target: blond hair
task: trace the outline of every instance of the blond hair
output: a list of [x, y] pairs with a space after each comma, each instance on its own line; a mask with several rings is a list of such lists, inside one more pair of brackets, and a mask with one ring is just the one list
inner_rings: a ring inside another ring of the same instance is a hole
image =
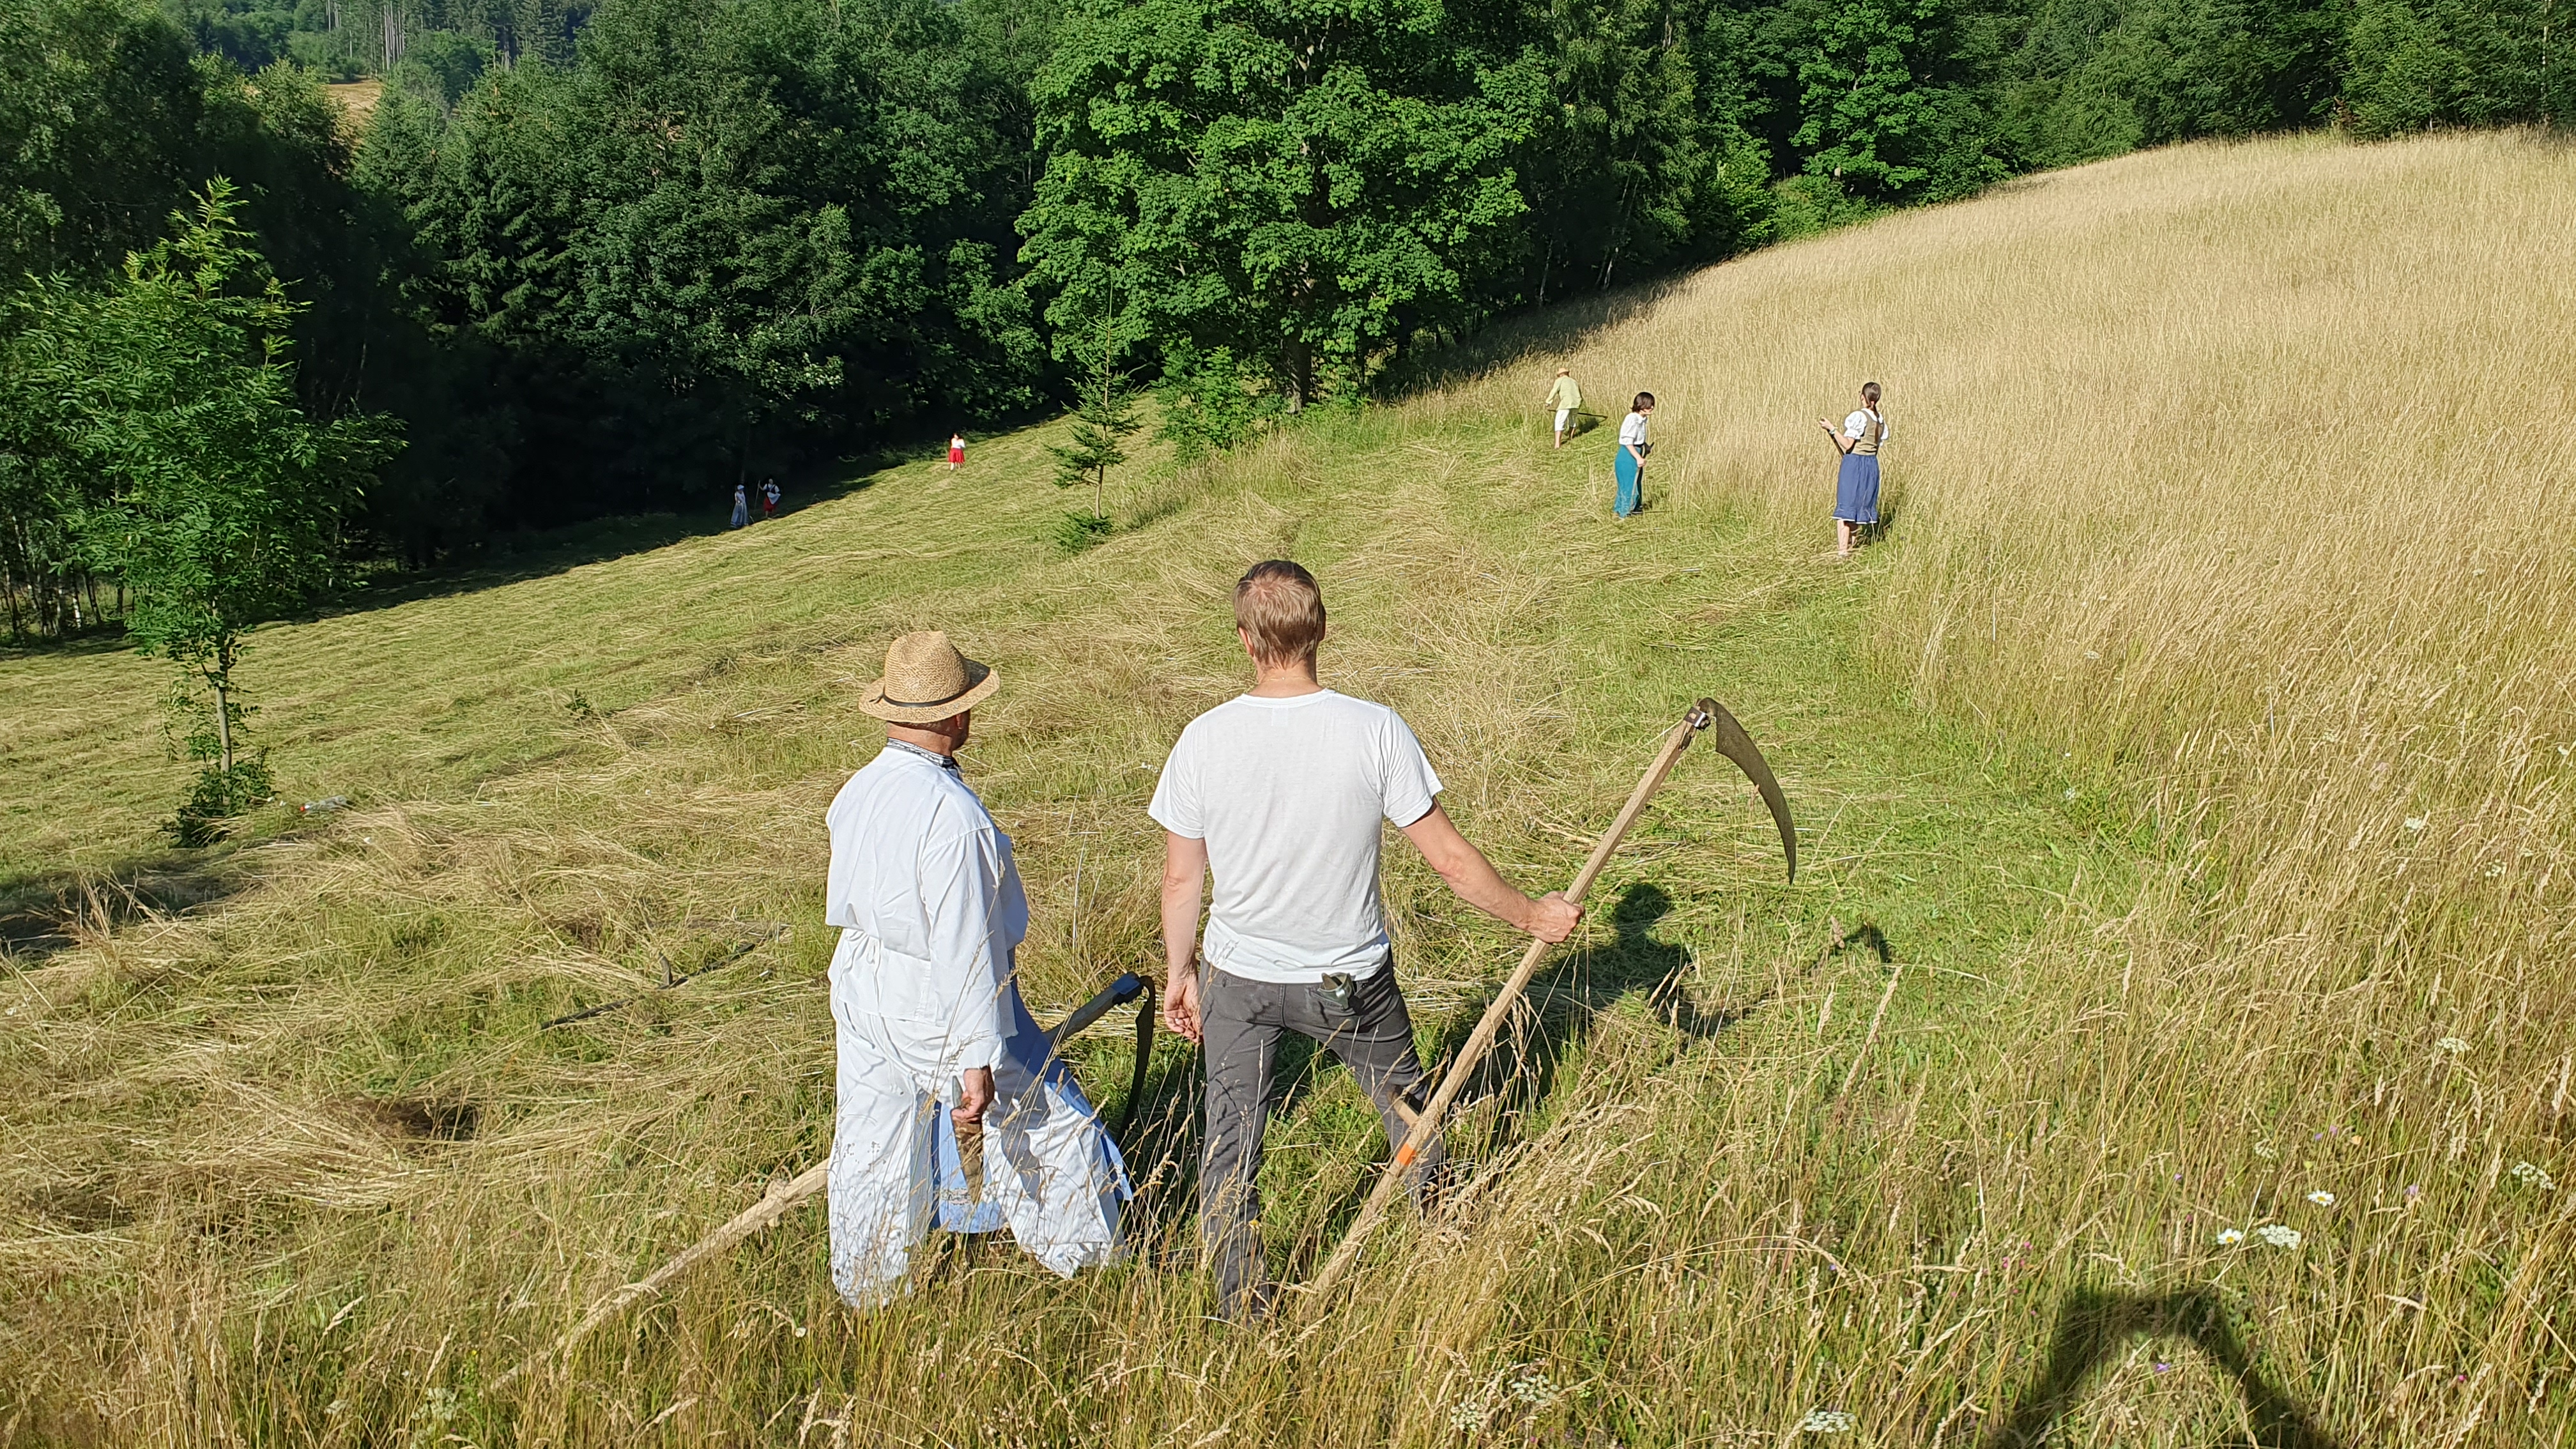
[[1317, 583], [1310, 572], [1293, 561], [1272, 559], [1255, 564], [1239, 581], [1233, 594], [1236, 623], [1248, 640], [1255, 659], [1263, 665], [1276, 666], [1297, 662], [1312, 663], [1326, 632], [1327, 616]]

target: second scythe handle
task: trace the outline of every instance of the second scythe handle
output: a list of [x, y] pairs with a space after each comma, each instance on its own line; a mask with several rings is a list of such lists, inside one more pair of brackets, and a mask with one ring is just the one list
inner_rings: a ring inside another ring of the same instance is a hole
[[[1309, 1290], [1310, 1306], [1321, 1306], [1347, 1272], [1411, 1166], [1433, 1138], [1448, 1109], [1472, 1077], [1474, 1068], [1491, 1048], [1503, 1022], [1551, 948], [1549, 942], [1533, 938], [1522, 959], [1445, 1072], [1429, 1103], [1421, 1110], [1344, 1237]], [[1699, 729], [1706, 727], [1713, 717], [1695, 706], [1668, 734], [1660, 752], [1565, 892], [1567, 900], [1580, 904], [1628, 830], [1642, 812]]]
[[[615, 1289], [600, 1298], [546, 1353], [528, 1358], [494, 1379], [489, 1387], [497, 1391], [524, 1376], [543, 1359], [567, 1354], [592, 1330], [634, 1302], [652, 1294], [691, 1267], [777, 1222], [791, 1209], [828, 1188], [830, 1159], [828, 1154], [789, 1182], [773, 1186], [762, 1199], [644, 1278]], [[1049, 1056], [1114, 1006], [1143, 994], [1147, 986], [1136, 973], [1126, 973], [1047, 1033]], [[1150, 1049], [1151, 998], [1140, 1021], [1137, 1084], [1144, 1081], [1145, 1052]], [[1127, 1116], [1132, 1122], [1135, 1110], [1133, 1093]]]

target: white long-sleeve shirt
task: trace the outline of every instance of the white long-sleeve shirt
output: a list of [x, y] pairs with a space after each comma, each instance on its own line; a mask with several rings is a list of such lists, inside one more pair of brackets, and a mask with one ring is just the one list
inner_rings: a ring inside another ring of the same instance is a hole
[[851, 776], [826, 812], [831, 846], [825, 922], [861, 933], [877, 946], [875, 968], [854, 982], [853, 1009], [874, 1020], [906, 1060], [942, 1077], [998, 1061], [1016, 1015], [1007, 1005], [1014, 950], [1028, 930], [1028, 907], [1009, 841], [962, 778], [928, 753], [891, 743], [874, 761]]

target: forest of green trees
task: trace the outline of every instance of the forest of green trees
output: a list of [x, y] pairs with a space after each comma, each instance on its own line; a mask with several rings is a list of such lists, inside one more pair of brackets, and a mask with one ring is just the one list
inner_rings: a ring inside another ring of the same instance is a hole
[[[1223, 446], [1300, 408], [1358, 400], [1405, 354], [1446, 346], [1495, 316], [1704, 262], [1881, 209], [1960, 196], [2007, 176], [2183, 138], [2334, 124], [2368, 138], [2436, 126], [2558, 122], [2572, 96], [2560, 0], [602, 0], [0, 0], [0, 591], [18, 639], [123, 621], [131, 596], [174, 587], [143, 543], [248, 528], [245, 557], [278, 557], [265, 528], [316, 558], [256, 609], [295, 608], [354, 562], [423, 566], [493, 533], [619, 512], [716, 509], [737, 481], [793, 476], [859, 452], [1058, 409], [1109, 371], [1165, 390], [1167, 423], [1189, 447]], [[385, 84], [362, 124], [325, 87], [359, 75]], [[222, 489], [254, 489], [273, 502], [225, 512]], [[216, 436], [252, 417], [285, 441]]]

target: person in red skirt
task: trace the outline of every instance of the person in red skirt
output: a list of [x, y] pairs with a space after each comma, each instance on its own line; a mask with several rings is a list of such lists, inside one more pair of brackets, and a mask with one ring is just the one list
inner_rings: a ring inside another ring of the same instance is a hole
[[962, 431], [952, 433], [949, 441], [948, 458], [949, 467], [952, 472], [961, 468], [964, 460], [966, 446]]

